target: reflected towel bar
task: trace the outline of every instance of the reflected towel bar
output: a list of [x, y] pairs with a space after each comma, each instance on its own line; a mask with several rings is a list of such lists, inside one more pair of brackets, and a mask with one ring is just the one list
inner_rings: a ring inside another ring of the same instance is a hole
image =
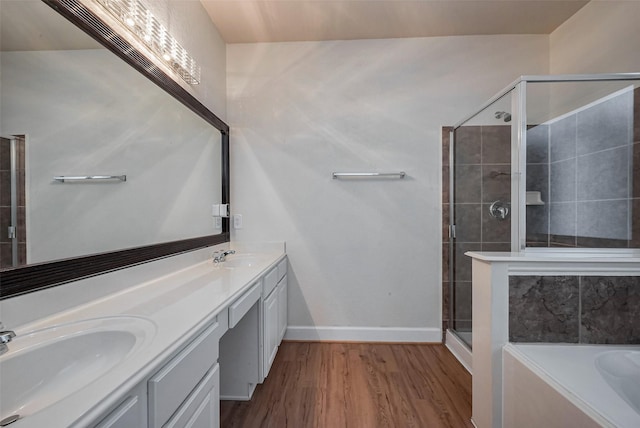
[[101, 180], [115, 180], [126, 181], [126, 175], [93, 175], [89, 176], [56, 176], [52, 178], [56, 181], [58, 181], [63, 183], [69, 181], [78, 181]]
[[397, 178], [401, 179], [405, 177], [406, 173], [403, 171], [398, 172], [389, 172], [385, 173], [377, 172], [359, 172], [355, 173], [341, 172], [332, 172], [332, 179], [347, 178], [375, 178], [382, 177]]

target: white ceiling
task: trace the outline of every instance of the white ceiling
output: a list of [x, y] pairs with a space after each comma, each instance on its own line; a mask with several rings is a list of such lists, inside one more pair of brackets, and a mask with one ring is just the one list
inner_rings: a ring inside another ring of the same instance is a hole
[[586, 4], [589, 0], [311, 0], [201, 0], [210, 17], [227, 43], [277, 42], [300, 41], [339, 40], [466, 35], [519, 34], [549, 34]]

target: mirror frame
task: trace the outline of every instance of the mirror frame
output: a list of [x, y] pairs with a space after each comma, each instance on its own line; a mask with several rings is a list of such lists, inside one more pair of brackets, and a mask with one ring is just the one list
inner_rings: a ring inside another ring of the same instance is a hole
[[[186, 252], [219, 244], [230, 241], [230, 223], [228, 218], [222, 218], [222, 234], [204, 236], [71, 258], [7, 269], [0, 271], [0, 300], [52, 287]], [[214, 127], [221, 132], [222, 168], [222, 204], [230, 204], [229, 135], [229, 126], [201, 103], [185, 89], [108, 26], [78, 0], [41, 0], [141, 73]]]

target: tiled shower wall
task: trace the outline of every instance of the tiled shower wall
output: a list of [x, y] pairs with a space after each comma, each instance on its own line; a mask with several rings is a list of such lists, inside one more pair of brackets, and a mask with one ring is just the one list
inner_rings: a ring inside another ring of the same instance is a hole
[[509, 341], [514, 342], [579, 343], [600, 344], [640, 344], [640, 277], [628, 276], [510, 276], [509, 281]]
[[540, 191], [545, 205], [527, 206], [527, 245], [550, 247], [640, 247], [640, 215], [632, 215], [640, 211], [640, 88], [617, 96], [546, 124], [530, 127], [527, 132], [527, 191]]
[[[443, 248], [443, 329], [453, 328], [459, 331], [471, 331], [471, 259], [463, 254], [468, 251], [510, 251], [510, 215], [505, 221], [497, 220], [489, 215], [489, 205], [496, 200], [510, 202], [510, 193], [511, 129], [509, 125], [501, 126], [473, 126], [461, 127], [456, 130], [455, 175], [456, 188], [455, 199], [455, 214], [456, 236], [454, 256], [454, 278], [449, 278], [449, 249], [448, 226], [450, 222], [449, 183], [449, 132], [451, 128], [443, 128]], [[453, 299], [453, 325], [448, 325], [449, 313], [449, 299]], [[452, 296], [448, 287], [453, 280], [453, 291]]]

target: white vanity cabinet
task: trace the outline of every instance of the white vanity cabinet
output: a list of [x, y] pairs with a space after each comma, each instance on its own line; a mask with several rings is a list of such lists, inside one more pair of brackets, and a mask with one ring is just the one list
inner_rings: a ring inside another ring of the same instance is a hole
[[227, 310], [217, 315], [215, 322], [209, 326], [150, 378], [148, 382], [148, 428], [173, 427], [210, 427], [215, 425], [206, 425], [204, 421], [212, 421], [217, 420], [219, 412], [219, 368], [217, 364], [220, 338], [227, 328], [228, 322]]
[[264, 300], [263, 309], [264, 340], [263, 345], [263, 368], [264, 377], [265, 379], [275, 358], [279, 344], [279, 326], [278, 319], [279, 315], [278, 298], [279, 294], [277, 289], [274, 289], [268, 297]]
[[215, 317], [212, 323], [208, 326], [173, 356], [163, 363], [151, 377], [141, 383], [129, 393], [125, 397], [116, 407], [100, 418], [93, 428], [136, 428], [140, 427], [159, 428], [219, 428], [219, 369], [218, 358], [220, 338], [228, 328], [228, 310], [225, 309]]
[[229, 307], [229, 329], [220, 341], [220, 382], [221, 400], [236, 400], [245, 401], [250, 399], [255, 389], [256, 385], [262, 381], [260, 370], [260, 333], [259, 308], [261, 297], [263, 280], [261, 278], [254, 282], [250, 288], [233, 302]]
[[[219, 312], [214, 317], [211, 312], [195, 320], [199, 328], [190, 323], [191, 328], [179, 336], [182, 330], [168, 324], [164, 329], [172, 338], [179, 337], [179, 346], [173, 346], [174, 352], [158, 361], [158, 354], [147, 362], [146, 374], [137, 385], [125, 395], [113, 400], [114, 405], [87, 425], [93, 428], [218, 428], [220, 423], [219, 403], [221, 399], [230, 400], [250, 400], [256, 386], [264, 381], [270, 369], [287, 328], [287, 260], [285, 256], [269, 266], [238, 287], [237, 291], [228, 293], [226, 299], [212, 309]], [[176, 309], [175, 316], [189, 317], [190, 308], [200, 308], [201, 315], [208, 302], [199, 300]], [[219, 289], [213, 289], [212, 294], [221, 293]], [[220, 286], [215, 282], [211, 282], [212, 286]]]
[[262, 374], [263, 380], [267, 376], [277, 353], [278, 348], [286, 331], [287, 325], [287, 259], [285, 258], [265, 276], [265, 283], [263, 292], [266, 297], [263, 301], [263, 343], [262, 370]]
[[278, 345], [282, 340], [286, 332], [288, 324], [288, 297], [287, 276], [285, 275], [280, 281], [277, 291], [278, 291], [278, 324], [279, 328], [278, 339]]
[[221, 400], [250, 400], [257, 384], [264, 381], [273, 362], [287, 326], [287, 259], [284, 258], [254, 283], [252, 287], [229, 306], [229, 330], [220, 341]]
[[168, 428], [206, 428], [219, 427], [219, 419], [220, 421], [219, 408], [220, 393], [219, 384], [219, 364], [216, 364], [206, 375], [189, 397], [179, 409], [163, 427]]

